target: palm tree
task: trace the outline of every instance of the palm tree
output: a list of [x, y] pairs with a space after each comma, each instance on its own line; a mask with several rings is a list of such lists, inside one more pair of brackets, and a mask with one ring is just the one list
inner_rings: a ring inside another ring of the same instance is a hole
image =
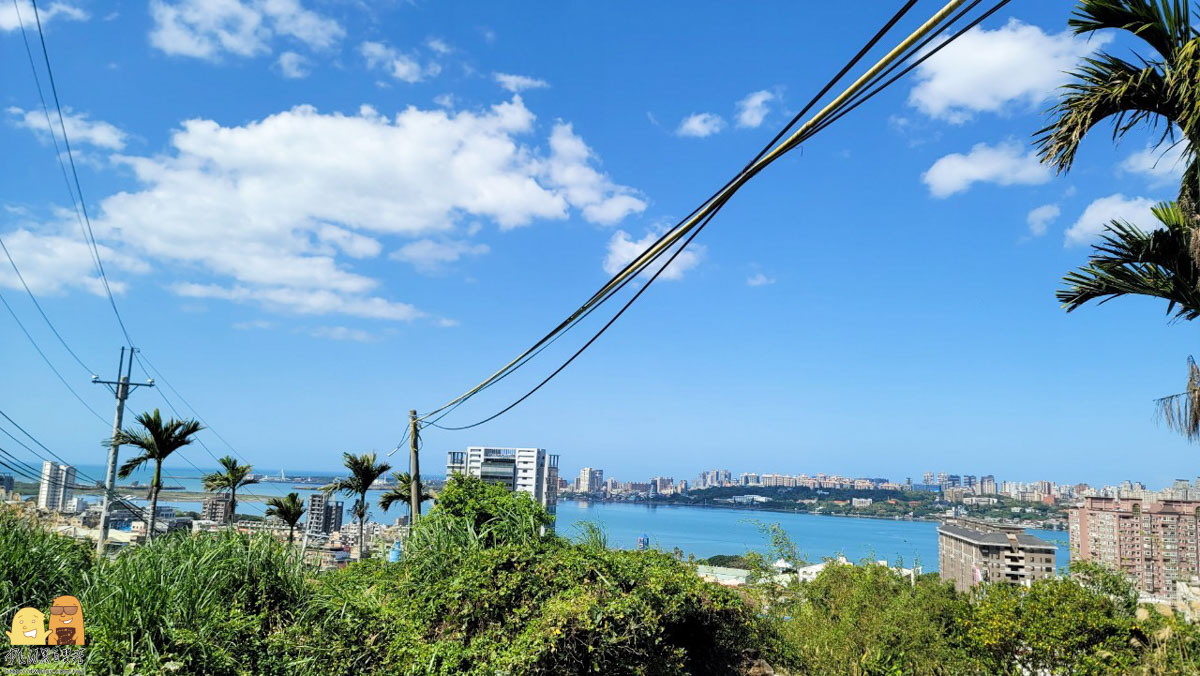
[[[380, 497], [379, 506], [385, 513], [395, 502], [400, 502], [408, 507], [410, 516], [410, 524], [412, 523], [411, 488], [412, 478], [409, 472], [393, 473], [393, 477], [396, 486], [385, 493]], [[420, 500], [424, 501], [436, 497], [433, 493], [426, 491], [423, 482], [419, 482]]]
[[175, 451], [192, 443], [192, 437], [205, 427], [195, 420], [178, 420], [173, 418], [163, 422], [159, 410], [155, 409], [152, 413], [144, 412], [137, 416], [136, 421], [143, 429], [139, 431], [121, 430], [116, 434], [114, 439], [105, 444], [129, 445], [140, 449], [140, 454], [126, 461], [119, 469], [118, 475], [124, 479], [148, 462], [153, 461], [155, 468], [149, 494], [149, 519], [147, 535], [152, 539], [155, 532], [157, 503], [161, 485], [161, 470], [163, 462]]
[[[1102, 52], [1084, 59], [1057, 105], [1051, 111], [1053, 121], [1039, 132], [1035, 141], [1042, 161], [1062, 173], [1071, 169], [1083, 138], [1102, 120], [1114, 118], [1114, 141], [1140, 125], [1161, 131], [1157, 148], [1168, 142], [1182, 144], [1183, 156], [1187, 161], [1179, 197], [1180, 208], [1194, 226], [1200, 219], [1196, 209], [1200, 196], [1200, 163], [1196, 160], [1200, 145], [1200, 39], [1200, 32], [1192, 24], [1191, 0], [1080, 0], [1069, 23], [1076, 34], [1088, 34], [1107, 29], [1123, 30], [1138, 38], [1156, 54], [1137, 57], [1137, 63]], [[1191, 256], [1200, 263], [1200, 229], [1192, 230], [1190, 242]]]
[[358, 519], [359, 529], [359, 561], [364, 559], [364, 526], [367, 513], [367, 492], [377, 479], [391, 469], [390, 464], [383, 462], [377, 463], [376, 452], [357, 454], [344, 453], [344, 464], [349, 471], [348, 476], [336, 480], [321, 488], [326, 494], [340, 492], [349, 497], [358, 497], [352, 511], [354, 517]]
[[285, 498], [273, 497], [268, 500], [268, 508], [265, 512], [266, 516], [274, 516], [279, 518], [289, 526], [288, 544], [293, 543], [294, 531], [297, 524], [302, 517], [306, 510], [297, 493], [292, 491]]
[[203, 477], [203, 484], [206, 491], [229, 492], [229, 506], [227, 522], [233, 525], [236, 509], [236, 491], [245, 486], [258, 483], [259, 480], [248, 476], [252, 470], [252, 466], [239, 464], [233, 457], [226, 455], [218, 460], [224, 471], [211, 473]]
[[[1163, 228], [1147, 232], [1127, 222], [1114, 221], [1107, 226], [1100, 242], [1094, 245], [1087, 265], [1063, 277], [1067, 286], [1055, 295], [1069, 313], [1092, 301], [1102, 304], [1117, 297], [1135, 295], [1160, 298], [1167, 301], [1167, 312], [1176, 320], [1190, 321], [1200, 317], [1200, 270], [1192, 256], [1191, 242], [1195, 228], [1176, 203], [1161, 203], [1151, 210]], [[1184, 392], [1156, 400], [1158, 413], [1167, 425], [1194, 441], [1200, 438], [1200, 370], [1193, 359], [1188, 357], [1188, 383]]]
[[[1100, 304], [1120, 295], [1147, 295], [1166, 299], [1175, 319], [1195, 319], [1200, 283], [1200, 121], [1200, 32], [1193, 26], [1191, 0], [1080, 0], [1069, 23], [1076, 34], [1089, 34], [1108, 29], [1123, 30], [1140, 39], [1153, 53], [1130, 61], [1102, 52], [1083, 60], [1051, 112], [1052, 120], [1035, 138], [1041, 160], [1063, 174], [1073, 166], [1082, 139], [1100, 122], [1112, 117], [1114, 142], [1138, 126], [1161, 132], [1155, 148], [1180, 146], [1186, 163], [1177, 205], [1159, 205], [1154, 214], [1168, 229], [1149, 234], [1127, 223], [1111, 223], [1090, 257], [1089, 264], [1063, 278], [1069, 287], [1057, 293], [1068, 312], [1094, 299]], [[1193, 440], [1200, 439], [1200, 372], [1191, 358], [1186, 392], [1157, 400], [1159, 416], [1171, 427]]]

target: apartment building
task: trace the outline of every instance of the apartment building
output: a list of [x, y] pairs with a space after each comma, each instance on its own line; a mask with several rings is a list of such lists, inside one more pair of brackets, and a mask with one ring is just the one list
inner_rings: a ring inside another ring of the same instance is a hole
[[307, 512], [308, 518], [306, 528], [309, 533], [327, 535], [341, 530], [344, 516], [344, 502], [336, 500], [332, 500], [330, 496], [320, 491], [309, 495]]
[[576, 486], [576, 491], [587, 493], [599, 493], [603, 487], [604, 481], [603, 474], [603, 470], [585, 467], [581, 469]]
[[220, 524], [224, 524], [229, 521], [230, 515], [230, 500], [228, 495], [206, 497], [202, 503], [201, 520], [212, 521]]
[[1170, 500], [1146, 503], [1140, 498], [1086, 497], [1082, 505], [1069, 510], [1069, 535], [1073, 560], [1090, 560], [1124, 572], [1132, 578], [1140, 592], [1156, 595], [1175, 595], [1178, 582], [1188, 582], [1200, 573], [1197, 530], [1200, 508], [1200, 501]]
[[75, 484], [75, 467], [44, 460], [41, 473], [37, 505], [39, 509], [58, 512], [69, 511], [73, 496], [73, 488]]
[[1028, 534], [1018, 527], [1002, 526], [970, 519], [951, 519], [940, 524], [937, 530], [939, 538], [939, 572], [942, 579], [953, 582], [958, 591], [965, 591], [980, 583], [1002, 581], [1027, 585], [1038, 579], [1053, 577], [1055, 568], [1055, 545]]
[[547, 453], [545, 449], [521, 448], [468, 447], [466, 451], [453, 451], [448, 453], [447, 476], [458, 473], [476, 477], [488, 482], [504, 485], [510, 490], [527, 493], [553, 516], [556, 512], [558, 488], [558, 455]]

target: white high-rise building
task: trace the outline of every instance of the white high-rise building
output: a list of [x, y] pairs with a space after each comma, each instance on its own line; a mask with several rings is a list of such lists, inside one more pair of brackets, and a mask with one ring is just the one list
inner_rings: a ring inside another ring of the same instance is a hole
[[73, 466], [59, 464], [44, 460], [42, 470], [37, 504], [39, 509], [58, 512], [69, 511], [72, 505], [73, 489], [75, 482], [75, 470]]
[[604, 482], [603, 477], [603, 470], [595, 469], [588, 467], [584, 467], [580, 472], [577, 485], [577, 490], [581, 492], [590, 493], [597, 493], [601, 491]]
[[[468, 447], [466, 451], [453, 451], [448, 454], [447, 476], [458, 473], [476, 477], [488, 482], [502, 484], [512, 491], [525, 492], [546, 509], [551, 516], [555, 515], [558, 490], [558, 455], [546, 453], [545, 449], [522, 448]], [[596, 469], [600, 481], [603, 476]]]

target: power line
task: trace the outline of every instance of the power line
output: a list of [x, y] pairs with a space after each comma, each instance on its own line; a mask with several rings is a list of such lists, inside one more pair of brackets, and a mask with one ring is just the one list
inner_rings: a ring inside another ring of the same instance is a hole
[[53, 364], [21, 321], [2, 293], [0, 293], [0, 301], [38, 354], [58, 379], [85, 408], [95, 417], [103, 423], [108, 422], [100, 414], [91, 407], [69, 383]]
[[36, 0], [31, 0], [49, 82], [58, 117], [58, 121], [71, 171], [75, 189], [79, 199], [79, 206], [83, 216], [89, 241], [100, 277], [114, 315], [127, 342], [131, 346], [135, 344], [130, 337], [128, 331], [119, 311], [100, 257], [98, 248], [78, 175], [65, 125], [63, 113], [51, 64], [45, 37]]
[[0, 238], [0, 247], [3, 251], [18, 279], [21, 283], [30, 299], [47, 325], [63, 347], [80, 366], [90, 375], [96, 373], [87, 366], [71, 348], [51, 321], [29, 286], [2, 238]]
[[[686, 233], [693, 231], [672, 254], [667, 265], [685, 248], [742, 185], [777, 159], [886, 87], [918, 64], [914, 64], [899, 75], [856, 101], [857, 97], [919, 51], [948, 26], [955, 22], [981, 2], [976, 0], [965, 10], [946, 21], [967, 0], [952, 0], [869, 69], [837, 97], [783, 142], [775, 145], [832, 87], [899, 19], [914, 3], [908, 2], [872, 39], [746, 167], [699, 207], [663, 235], [613, 277], [581, 307], [537, 343], [472, 389], [422, 417], [423, 422], [440, 413], [433, 424], [455, 408], [520, 367], [597, 306], [608, 300], [633, 278], [651, 267], [666, 252], [678, 244]], [[525, 400], [559, 373], [597, 339], [665, 269], [665, 264], [587, 343], [531, 390], [496, 414], [472, 424], [444, 429], [467, 429], [496, 418]], [[1010, 1], [1002, 0], [986, 14], [975, 21], [972, 27]], [[938, 47], [940, 49], [961, 35], [965, 29]]]

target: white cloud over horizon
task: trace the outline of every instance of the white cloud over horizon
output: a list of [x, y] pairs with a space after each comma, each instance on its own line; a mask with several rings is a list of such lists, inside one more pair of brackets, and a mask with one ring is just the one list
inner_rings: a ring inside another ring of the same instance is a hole
[[762, 124], [769, 111], [768, 104], [776, 98], [775, 94], [766, 90], [760, 90], [747, 95], [736, 104], [737, 114], [737, 126], [743, 128], [757, 128]]
[[226, 54], [242, 57], [248, 57], [272, 52], [272, 41], [278, 37], [295, 40], [314, 50], [329, 49], [345, 36], [345, 29], [336, 21], [305, 8], [298, 0], [150, 0], [150, 11], [154, 24], [150, 34], [151, 45], [169, 55], [215, 60]]
[[725, 127], [725, 120], [718, 115], [711, 113], [695, 113], [683, 119], [675, 131], [676, 135], [686, 137], [703, 138], [720, 132]]
[[1087, 244], [1095, 240], [1109, 223], [1115, 220], [1129, 222], [1144, 230], [1154, 229], [1159, 226], [1151, 211], [1156, 202], [1144, 197], [1127, 198], [1124, 194], [1119, 193], [1097, 199], [1090, 203], [1074, 224], [1066, 232], [1064, 238], [1064, 246], [1077, 246]]
[[928, 116], [960, 124], [982, 112], [1003, 113], [1012, 108], [1031, 109], [1054, 96], [1057, 88], [1070, 80], [1067, 72], [1075, 68], [1080, 59], [1112, 40], [1112, 35], [1100, 33], [1089, 38], [1075, 35], [1069, 30], [1054, 34], [1047, 34], [1037, 27], [1014, 18], [995, 30], [975, 27], [917, 68], [916, 81], [907, 101]]
[[985, 143], [976, 144], [967, 154], [955, 153], [941, 157], [921, 177], [934, 197], [945, 198], [968, 189], [977, 182], [994, 183], [1000, 185], [1034, 185], [1046, 183], [1052, 179], [1052, 172], [1039, 161], [1035, 153], [1013, 140], [992, 146]]
[[754, 287], [770, 285], [774, 284], [776, 280], [772, 277], [770, 277], [760, 271], [748, 277], [746, 281], [747, 286]]
[[[98, 238], [111, 248], [104, 258], [125, 256], [175, 270], [168, 287], [178, 295], [258, 304], [277, 311], [301, 314], [336, 314], [403, 321], [425, 316], [424, 310], [390, 299], [378, 280], [355, 271], [354, 261], [376, 259], [393, 239], [414, 240], [397, 248], [396, 259], [420, 266], [486, 253], [487, 246], [458, 238], [478, 233], [481, 221], [494, 223], [502, 231], [544, 220], [564, 220], [576, 212], [587, 222], [609, 226], [647, 206], [633, 189], [617, 184], [593, 165], [598, 159], [568, 123], [556, 122], [543, 147], [533, 137], [535, 115], [514, 95], [512, 99], [478, 111], [407, 108], [388, 118], [365, 106], [356, 114], [323, 113], [304, 105], [235, 127], [204, 119], [188, 120], [172, 135], [169, 152], [148, 156], [113, 154], [112, 161], [133, 171], [138, 187], [102, 199], [92, 221]], [[88, 279], [72, 251], [71, 264], [64, 267], [59, 286], [88, 286]], [[71, 219], [62, 215], [30, 236], [47, 238], [46, 247], [58, 246], [53, 234]]]

